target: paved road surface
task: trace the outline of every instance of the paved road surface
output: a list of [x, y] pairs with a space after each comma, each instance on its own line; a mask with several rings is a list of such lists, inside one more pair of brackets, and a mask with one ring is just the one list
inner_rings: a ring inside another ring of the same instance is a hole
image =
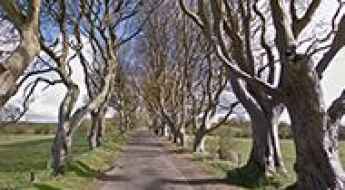
[[223, 183], [224, 180], [213, 178], [202, 171], [193, 163], [190, 160], [182, 158], [178, 158], [174, 152], [168, 150], [163, 144], [164, 143], [147, 131], [137, 131], [132, 137], [128, 144], [124, 149], [119, 159], [114, 164], [114, 169], [99, 177], [99, 181], [98, 190], [226, 190], [234, 189]]

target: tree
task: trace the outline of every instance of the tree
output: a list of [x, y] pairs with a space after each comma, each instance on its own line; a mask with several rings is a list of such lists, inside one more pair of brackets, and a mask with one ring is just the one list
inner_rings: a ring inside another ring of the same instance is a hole
[[129, 76], [134, 75], [134, 74], [130, 72], [131, 68], [128, 68], [128, 63], [122, 61], [119, 65], [117, 72], [118, 72], [116, 79], [114, 83], [112, 95], [110, 105], [116, 111], [118, 126], [123, 133], [129, 130], [134, 128], [137, 123], [138, 118], [137, 111], [140, 107], [138, 95], [134, 92], [135, 88], [133, 88], [133, 82]]
[[[274, 63], [276, 61], [273, 54], [270, 50], [270, 46], [265, 42], [266, 30], [265, 26], [251, 27], [261, 21], [253, 16], [254, 9], [253, 2], [249, 1], [233, 2], [235, 1], [215, 2], [210, 2], [198, 1], [198, 16], [188, 9], [182, 0], [180, 4], [183, 11], [192, 18], [201, 29], [206, 37], [214, 47], [217, 55], [229, 71], [229, 81], [237, 98], [246, 110], [250, 117], [252, 124], [253, 144], [250, 156], [247, 165], [254, 170], [259, 171], [264, 175], [271, 175], [278, 171], [284, 173], [286, 172], [281, 155], [278, 134], [278, 120], [284, 108], [279, 101], [275, 101], [269, 93], [270, 89], [262, 90], [264, 86], [270, 86], [276, 83], [278, 70]], [[259, 30], [262, 29], [261, 35], [257, 37], [254, 30]], [[266, 60], [267, 64], [260, 62], [256, 60]], [[254, 46], [255, 43], [259, 44], [259, 47]]]
[[[76, 8], [76, 2], [62, 0], [55, 2], [45, 1], [45, 6], [50, 7], [55, 7], [53, 11], [48, 12], [52, 18], [54, 18], [55, 27], [58, 27], [60, 32], [57, 35], [56, 40], [50, 43], [46, 39], [40, 46], [47, 56], [50, 63], [43, 67], [29, 73], [25, 78], [28, 78], [38, 74], [42, 74], [52, 72], [57, 73], [58, 79], [50, 79], [43, 76], [36, 79], [28, 85], [29, 93], [28, 97], [33, 93], [38, 84], [43, 83], [49, 86], [53, 86], [57, 84], [61, 84], [65, 86], [67, 91], [64, 98], [60, 104], [57, 129], [54, 141], [52, 147], [52, 166], [55, 175], [62, 174], [66, 160], [69, 154], [72, 143], [72, 137], [74, 132], [85, 118], [86, 114], [95, 109], [106, 102], [110, 92], [111, 86], [111, 82], [114, 78], [117, 65], [116, 46], [116, 38], [109, 22], [104, 22], [104, 32], [108, 35], [102, 48], [106, 48], [106, 57], [107, 61], [101, 66], [107, 67], [106, 72], [103, 77], [104, 82], [101, 86], [99, 92], [83, 107], [77, 108], [76, 103], [80, 93], [78, 85], [72, 80], [71, 75], [72, 71], [70, 65], [82, 49], [81, 40], [81, 20], [84, 16], [87, 1], [81, 1]], [[105, 11], [103, 17], [110, 21], [109, 1], [105, 1]]]
[[[343, 95], [336, 99], [328, 110], [325, 109], [320, 82], [323, 73], [339, 50], [344, 46], [344, 25], [345, 17], [338, 18], [344, 3], [338, 0], [339, 6], [333, 19], [331, 30], [324, 40], [314, 36], [310, 37], [301, 36], [302, 32], [318, 26], [311, 23], [312, 17], [320, 5], [320, 1], [316, 0], [310, 2], [302, 14], [297, 14], [296, 1], [291, 1], [289, 10], [284, 2], [279, 0], [263, 1], [263, 6], [259, 7], [259, 2], [243, 1], [243, 3], [231, 3], [231, 1], [213, 1], [206, 4], [203, 0], [199, 0], [198, 15], [192, 12], [180, 1], [182, 9], [202, 28], [208, 38], [217, 49], [218, 56], [228, 68], [235, 77], [233, 84], [238, 81], [237, 89], [245, 86], [256, 89], [256, 93], [272, 99], [267, 102], [277, 104], [284, 103], [290, 115], [297, 156], [295, 167], [298, 179], [295, 185], [296, 189], [344, 189], [343, 169], [338, 154], [338, 146], [336, 134], [338, 123], [343, 114], [342, 105]], [[260, 19], [261, 43], [260, 49], [264, 50], [268, 67], [278, 63], [281, 67], [278, 83], [271, 83], [262, 79], [252, 71], [255, 65], [252, 58], [253, 43], [248, 35], [252, 33], [249, 27], [252, 19], [248, 19], [252, 12]], [[270, 28], [267, 24], [271, 19], [275, 33], [273, 45], [267, 45], [265, 32]], [[309, 48], [298, 50], [304, 41], [310, 42]], [[242, 63], [250, 64], [252, 70], [246, 70]], [[231, 54], [226, 47], [228, 43], [232, 45]], [[238, 26], [243, 29], [244, 33], [237, 33]], [[254, 130], [254, 140], [256, 135], [263, 134], [258, 131]], [[237, 18], [242, 18], [243, 22], [239, 26]], [[328, 40], [332, 41], [330, 45], [323, 45]], [[315, 61], [315, 56], [320, 56], [321, 60]], [[212, 6], [210, 9], [205, 9], [206, 5]], [[273, 48], [277, 48], [277, 56], [274, 52]], [[238, 15], [234, 8], [238, 8]], [[230, 18], [225, 15], [232, 15]], [[266, 7], [268, 11], [263, 11]], [[325, 49], [324, 53], [320, 52]]]
[[[196, 130], [193, 145], [193, 152], [205, 152], [204, 144], [206, 135], [210, 134], [212, 132], [222, 126], [235, 111], [236, 106], [239, 104], [236, 100], [233, 103], [224, 101], [225, 100], [221, 98], [225, 95], [229, 96], [229, 93], [231, 93], [231, 88], [229, 84], [228, 78], [228, 74], [225, 67], [218, 61], [214, 54], [206, 55], [206, 59], [205, 66], [201, 64], [201, 68], [207, 68], [200, 79], [203, 81], [204, 85], [202, 85], [202, 95], [195, 90], [191, 91], [193, 97], [196, 97], [200, 96], [201, 101], [197, 103], [193, 103], [194, 107], [198, 110], [195, 117], [195, 126]], [[220, 113], [224, 108], [226, 113]]]
[[135, 86], [141, 86], [140, 91], [145, 103], [146, 110], [148, 110], [152, 118], [150, 123], [153, 129], [163, 134], [168, 131], [170, 132], [174, 142], [184, 147], [186, 134], [186, 130], [193, 128], [196, 130], [195, 147], [199, 147], [202, 143], [205, 135], [219, 127], [231, 115], [232, 111], [213, 128], [206, 124], [212, 118], [217, 116], [216, 111], [220, 103], [221, 94], [225, 92], [228, 86], [227, 72], [225, 68], [214, 55], [214, 52], [206, 40], [200, 32], [197, 32], [195, 24], [182, 15], [178, 8], [177, 2], [166, 2], [160, 7], [160, 11], [153, 15], [144, 31], [145, 38], [143, 42], [145, 58], [147, 62], [141, 63], [143, 70], [141, 73], [144, 77], [141, 84]]

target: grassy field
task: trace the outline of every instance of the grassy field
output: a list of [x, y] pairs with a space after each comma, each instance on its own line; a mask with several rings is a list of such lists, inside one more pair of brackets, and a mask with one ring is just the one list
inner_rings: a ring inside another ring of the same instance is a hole
[[[69, 162], [65, 176], [56, 178], [51, 178], [51, 170], [49, 169], [50, 147], [54, 136], [43, 130], [43, 133], [49, 134], [38, 134], [37, 126], [26, 127], [26, 130], [18, 129], [5, 133], [0, 133], [0, 190], [35, 189], [44, 190], [87, 189], [92, 187], [93, 181], [99, 170], [104, 170], [111, 166], [116, 154], [125, 141], [125, 137], [121, 135], [115, 129], [109, 130], [107, 134], [112, 134], [105, 138], [105, 143], [103, 147], [91, 152], [88, 150], [88, 146], [86, 138], [86, 130], [80, 131], [75, 135], [72, 151], [72, 155]], [[35, 177], [35, 181], [30, 183], [32, 173]]]

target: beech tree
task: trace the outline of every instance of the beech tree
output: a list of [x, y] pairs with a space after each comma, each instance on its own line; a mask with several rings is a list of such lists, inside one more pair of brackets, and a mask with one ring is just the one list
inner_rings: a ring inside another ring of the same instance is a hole
[[[26, 84], [25, 90], [24, 111], [28, 108], [29, 101], [37, 88], [42, 84], [46, 85], [44, 89], [57, 85], [63, 85], [67, 91], [59, 107], [57, 130], [52, 147], [52, 167], [56, 176], [63, 173], [65, 164], [70, 152], [73, 134], [90, 112], [92, 116], [93, 124], [90, 131], [89, 140], [91, 149], [100, 145], [104, 129], [103, 121], [112, 92], [118, 69], [118, 51], [120, 46], [135, 37], [140, 31], [146, 19], [142, 18], [127, 31], [124, 23], [135, 17], [142, 7], [142, 1], [113, 1], [109, 0], [101, 1], [90, 1], [86, 0], [74, 1], [63, 0], [55, 1], [45, 0], [41, 2], [33, 0], [26, 11], [19, 11], [14, 3], [0, 3], [8, 15], [25, 12], [25, 16], [12, 18], [15, 26], [27, 30], [21, 33], [25, 38], [18, 48], [19, 54], [14, 54], [8, 60], [15, 58], [14, 62], [19, 64], [20, 59], [19, 55], [25, 55], [25, 64], [29, 63], [32, 52], [37, 50], [41, 54], [37, 58], [35, 66], [22, 77], [11, 93], [16, 91], [19, 86]], [[84, 75], [89, 100], [79, 108], [77, 102], [80, 95], [80, 86], [72, 78], [72, 73], [76, 71], [71, 68], [73, 64], [80, 64]], [[47, 20], [54, 31], [50, 35], [32, 36], [39, 30], [38, 21]], [[1, 65], [1, 71], [5, 70], [1, 75], [10, 71], [6, 65]], [[39, 18], [39, 6], [44, 10]], [[46, 74], [54, 73], [55, 77]], [[13, 66], [23, 66], [27, 66], [14, 64]], [[150, 11], [156, 9], [155, 5]], [[27, 37], [26, 33], [33, 35]], [[39, 39], [38, 44], [35, 42]], [[28, 53], [22, 51], [30, 51]], [[31, 78], [30, 82], [26, 83]]]
[[[31, 93], [39, 83], [43, 82], [49, 85], [61, 84], [64, 85], [67, 91], [64, 98], [60, 104], [59, 111], [57, 132], [52, 147], [52, 156], [53, 160], [52, 165], [55, 175], [63, 174], [65, 164], [70, 152], [73, 134], [85, 118], [88, 113], [91, 113], [93, 122], [90, 130], [89, 139], [90, 149], [100, 146], [104, 130], [103, 120], [113, 91], [114, 84], [119, 67], [119, 47], [133, 38], [141, 31], [141, 27], [145, 24], [145, 18], [141, 18], [129, 31], [125, 30], [125, 22], [135, 17], [142, 7], [142, 1], [113, 1], [109, 0], [101, 1], [89, 1], [87, 0], [73, 1], [62, 0], [57, 2], [53, 1], [47, 1], [47, 6], [52, 8], [50, 14], [59, 30], [58, 36], [51, 44], [47, 43], [41, 44], [42, 48], [49, 57], [49, 62], [54, 62], [56, 66], [51, 66], [43, 71], [36, 71], [35, 74], [40, 73], [54, 72], [58, 74], [58, 79], [54, 80], [50, 80], [43, 77], [38, 78], [30, 87]], [[71, 64], [74, 62], [79, 63], [82, 67], [89, 100], [82, 107], [77, 107], [77, 101], [80, 94], [80, 90], [78, 85], [72, 78], [72, 73]], [[156, 6], [149, 10], [154, 11]]]
[[[77, 56], [82, 57], [80, 52], [84, 50], [81, 44], [81, 22], [85, 15], [87, 7], [93, 2], [80, 1], [77, 7], [75, 3], [76, 2], [61, 0], [56, 2], [45, 1], [45, 6], [55, 8], [50, 13], [55, 22], [55, 26], [59, 28], [59, 32], [55, 40], [50, 44], [46, 40], [41, 45], [42, 49], [48, 57], [46, 61], [51, 62], [48, 66], [39, 70], [31, 72], [28, 76], [29, 77], [39, 74], [53, 72], [57, 74], [58, 78], [54, 79], [47, 78], [43, 76], [37, 78], [27, 87], [32, 95], [39, 83], [44, 83], [50, 86], [61, 84], [66, 88], [66, 93], [64, 98], [60, 104], [59, 109], [58, 122], [56, 134], [52, 147], [52, 167], [56, 176], [63, 173], [65, 163], [70, 151], [72, 143], [72, 137], [74, 132], [85, 118], [86, 114], [98, 108], [107, 102], [111, 89], [111, 84], [114, 79], [117, 65], [116, 45], [117, 39], [115, 32], [111, 27], [111, 20], [110, 18], [112, 11], [109, 1], [105, 1], [103, 5], [105, 11], [103, 15], [106, 21], [103, 23], [104, 33], [108, 36], [100, 48], [105, 49], [106, 62], [103, 62], [102, 67], [106, 68], [103, 77], [104, 82], [100, 86], [98, 93], [94, 95], [87, 104], [79, 108], [76, 105], [80, 92], [78, 84], [72, 80], [71, 73], [72, 75], [71, 63]], [[87, 76], [89, 73], [85, 73]]]
[[[102, 90], [103, 86], [107, 83], [107, 75], [109, 67], [109, 52], [116, 49], [116, 68], [113, 74], [117, 76], [122, 73], [118, 73], [119, 65], [118, 60], [119, 55], [118, 50], [121, 44], [133, 37], [134, 37], [137, 31], [132, 32], [125, 37], [116, 34], [120, 27], [126, 22], [136, 16], [136, 13], [140, 7], [139, 5], [141, 1], [128, 2], [126, 1], [107, 1], [101, 2], [85, 1], [81, 1], [81, 5], [80, 11], [82, 15], [77, 26], [78, 30], [77, 36], [78, 46], [82, 47], [85, 43], [89, 43], [89, 51], [77, 51], [80, 62], [83, 67], [85, 84], [89, 101], [95, 99]], [[107, 111], [108, 104], [114, 90], [115, 78], [111, 79], [107, 93], [107, 99], [90, 112], [91, 118], [91, 127], [88, 138], [89, 142], [89, 146], [91, 150], [100, 146], [104, 135], [105, 129], [104, 119]], [[108, 15], [93, 11], [96, 9], [102, 9], [104, 8], [108, 8]], [[116, 41], [113, 48], [109, 50], [109, 38]], [[109, 21], [105, 22], [99, 22], [100, 21], [110, 19]], [[83, 38], [88, 40], [84, 43]], [[92, 55], [90, 60], [90, 55]]]
[[[210, 2], [198, 1], [198, 15], [196, 15], [187, 8], [183, 1], [180, 1], [181, 8], [188, 15], [200, 26], [207, 39], [213, 44], [217, 54], [229, 71], [229, 77], [230, 83], [237, 98], [245, 108], [250, 117], [252, 124], [253, 144], [249, 160], [247, 166], [256, 170], [260, 171], [265, 175], [270, 175], [278, 171], [284, 173], [286, 172], [281, 155], [278, 134], [278, 120], [284, 108], [280, 102], [275, 100], [265, 91], [259, 90], [263, 84], [267, 84], [272, 85], [276, 83], [276, 75], [278, 71], [277, 67], [274, 65], [275, 59], [272, 52], [265, 53], [265, 49], [270, 48], [264, 39], [259, 42], [264, 52], [257, 51], [257, 46], [253, 47], [255, 42], [266, 36], [266, 29], [258, 37], [254, 38], [254, 30], [258, 30], [258, 26], [254, 27], [259, 21], [253, 17], [253, 2], [248, 1], [244, 2], [236, 2], [230, 1], [219, 4], [221, 2]], [[261, 60], [263, 55], [260, 53], [264, 53], [264, 59], [267, 59], [267, 64], [260, 62], [256, 64], [256, 60]], [[242, 75], [243, 75], [251, 81], [244, 84]], [[256, 78], [262, 78], [262, 80], [252, 80], [252, 75]], [[224, 5], [226, 10], [222, 11], [218, 9]], [[210, 12], [205, 10], [208, 5]], [[229, 66], [229, 62], [233, 63]]]
[[[281, 103], [286, 106], [291, 119], [297, 157], [295, 167], [297, 175], [296, 189], [344, 189], [343, 171], [338, 154], [337, 126], [343, 114], [342, 105], [343, 95], [336, 99], [327, 111], [325, 107], [320, 82], [323, 73], [339, 50], [344, 46], [344, 16], [339, 15], [344, 3], [338, 0], [339, 7], [332, 20], [330, 31], [323, 40], [315, 35], [317, 25], [311, 21], [321, 2], [317, 0], [312, 1], [304, 8], [297, 8], [297, 1], [292, 1], [288, 4], [281, 0], [259, 1], [207, 1], [201, 0], [197, 2], [197, 13], [192, 11], [180, 0], [182, 10], [193, 19], [200, 27], [209, 40], [217, 50], [217, 55], [227, 67], [232, 75], [232, 85], [238, 98], [250, 114], [253, 124], [253, 133], [254, 143], [251, 157], [249, 162], [256, 162], [264, 170], [274, 167], [283, 167], [280, 157], [277, 139], [274, 124], [281, 112]], [[264, 63], [257, 63], [255, 57], [257, 48], [264, 53]], [[275, 33], [273, 40], [269, 42], [266, 34], [269, 29], [273, 29]], [[263, 77], [261, 70], [267, 70], [269, 78]], [[260, 32], [258, 39], [253, 38], [255, 30]], [[276, 65], [280, 66], [278, 78], [271, 74], [278, 72]], [[263, 69], [256, 69], [259, 64], [266, 65]], [[303, 34], [307, 29], [313, 36]], [[308, 42], [308, 48], [302, 48], [303, 44]], [[250, 27], [257, 22], [259, 27]], [[259, 38], [259, 47], [254, 46]], [[269, 125], [265, 125], [262, 121], [269, 121]], [[318, 56], [322, 58], [318, 60], [314, 58]], [[258, 120], [259, 116], [263, 120]], [[274, 162], [270, 162], [272, 157]]]

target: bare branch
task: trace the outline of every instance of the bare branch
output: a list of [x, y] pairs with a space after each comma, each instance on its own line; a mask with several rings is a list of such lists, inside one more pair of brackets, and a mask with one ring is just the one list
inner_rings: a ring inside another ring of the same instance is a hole
[[[297, 18], [297, 16], [294, 16], [293, 19], [293, 26], [294, 36], [297, 38], [306, 26], [310, 23], [313, 16], [320, 5], [321, 4], [321, 0], [313, 0], [309, 6], [306, 12], [302, 18]], [[295, 4], [295, 0], [292, 0], [292, 7], [295, 7], [294, 2]], [[296, 15], [296, 13], [295, 13], [291, 15]], [[296, 10], [293, 11], [296, 12]]]
[[2, 0], [1, 2], [0, 0], [0, 5], [6, 13], [8, 18], [15, 24], [17, 28], [19, 28], [24, 24], [26, 19], [24, 15], [22, 14], [17, 6], [15, 1]]
[[[191, 11], [191, 10], [188, 9], [184, 1], [185, 0], [179, 0], [179, 3], [181, 8], [187, 16], [188, 15], [192, 20], [193, 18], [193, 20], [200, 28], [204, 28], [204, 24], [199, 16]], [[200, 0], [202, 1], [204, 0]]]
[[319, 77], [322, 78], [322, 74], [323, 74], [339, 51], [345, 46], [345, 16], [343, 16], [340, 21], [338, 25], [338, 29], [336, 33], [333, 41], [328, 51], [324, 54], [322, 58], [319, 62], [316, 67], [316, 71]]

